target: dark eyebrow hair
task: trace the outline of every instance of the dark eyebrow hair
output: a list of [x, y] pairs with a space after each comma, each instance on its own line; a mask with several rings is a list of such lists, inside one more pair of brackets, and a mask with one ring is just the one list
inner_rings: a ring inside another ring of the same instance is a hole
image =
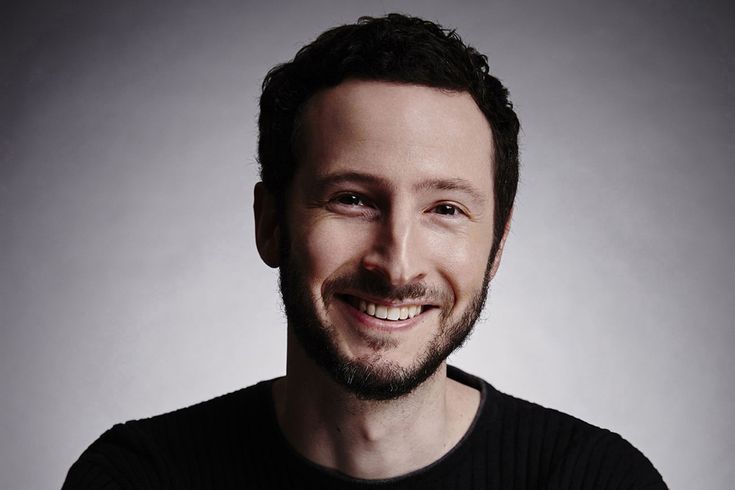
[[[326, 187], [346, 182], [351, 182], [382, 186], [387, 188], [394, 187], [385, 178], [376, 175], [358, 172], [339, 172], [315, 177], [314, 182], [314, 189], [319, 193], [323, 192]], [[447, 179], [437, 178], [424, 180], [414, 185], [414, 190], [420, 191], [433, 190], [446, 190], [459, 191], [467, 194], [475, 201], [479, 204], [486, 204], [487, 198], [468, 181], [461, 178], [449, 178]]]
[[370, 174], [358, 172], [335, 172], [335, 173], [320, 175], [316, 175], [314, 179], [314, 184], [318, 189], [322, 189], [331, 185], [339, 184], [345, 182], [351, 182], [362, 183], [386, 186], [387, 187], [391, 185], [382, 177]]
[[417, 190], [456, 190], [467, 194], [479, 204], [485, 204], [487, 199], [478, 189], [467, 180], [460, 178], [450, 178], [448, 179], [428, 179], [418, 183], [413, 187]]
[[337, 185], [343, 183], [360, 183], [374, 186], [391, 187], [387, 180], [379, 176], [357, 172], [337, 172], [329, 174], [318, 174], [314, 176], [311, 187], [311, 191], [316, 195], [321, 195], [331, 186]]

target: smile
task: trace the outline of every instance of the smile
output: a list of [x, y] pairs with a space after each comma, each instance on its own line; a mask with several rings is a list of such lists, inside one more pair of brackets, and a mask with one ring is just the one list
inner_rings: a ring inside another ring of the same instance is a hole
[[375, 303], [349, 295], [346, 299], [349, 304], [367, 315], [381, 320], [398, 321], [413, 318], [423, 312], [425, 308], [422, 304], [384, 305]]

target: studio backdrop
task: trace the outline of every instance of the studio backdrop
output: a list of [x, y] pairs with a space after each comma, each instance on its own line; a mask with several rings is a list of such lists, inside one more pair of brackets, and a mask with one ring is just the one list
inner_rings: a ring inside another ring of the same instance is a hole
[[483, 315], [467, 345], [449, 361], [488, 380], [501, 390], [569, 413], [622, 434], [649, 457], [672, 489], [730, 489], [735, 478], [735, 226], [735, 185], [733, 117], [733, 11], [726, 2], [520, 2], [500, 1], [120, 2], [4, 2], [0, 17], [0, 483], [2, 489], [60, 488], [67, 470], [87, 445], [115, 423], [166, 412], [285, 373], [285, 322], [278, 295], [277, 272], [263, 265], [253, 245], [252, 190], [256, 180], [257, 104], [264, 73], [328, 27], [394, 11], [415, 14], [456, 29], [468, 43], [488, 54], [491, 70], [508, 86], [522, 123], [520, 188], [504, 257]]

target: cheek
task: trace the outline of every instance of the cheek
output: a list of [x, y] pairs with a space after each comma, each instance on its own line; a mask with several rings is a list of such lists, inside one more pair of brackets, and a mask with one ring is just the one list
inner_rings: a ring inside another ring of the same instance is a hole
[[436, 262], [451, 285], [456, 295], [460, 296], [481, 287], [487, 267], [491, 246], [492, 234], [480, 227], [449, 239], [443, 238], [432, 245]]
[[304, 268], [310, 276], [320, 282], [344, 268], [351, 268], [359, 262], [359, 258], [367, 239], [366, 226], [351, 226], [337, 219], [326, 218], [308, 223], [301, 227], [300, 240], [291, 244], [293, 253], [300, 257], [304, 262]]

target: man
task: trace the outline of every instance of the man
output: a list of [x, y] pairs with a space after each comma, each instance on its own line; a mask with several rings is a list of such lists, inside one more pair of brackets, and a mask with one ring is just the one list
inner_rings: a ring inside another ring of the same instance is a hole
[[643, 455], [617, 435], [558, 412], [501, 393], [482, 380], [446, 365], [446, 357], [465, 340], [482, 310], [490, 281], [497, 271], [508, 230], [518, 175], [518, 122], [504, 86], [489, 73], [485, 57], [463, 44], [459, 37], [430, 22], [397, 14], [332, 29], [266, 76], [261, 101], [259, 153], [263, 179], [255, 188], [256, 239], [260, 255], [270, 267], [279, 267], [282, 295], [288, 320], [287, 375], [169, 414], [115, 426], [91, 446], [70, 470], [65, 488], [543, 488], [666, 488], [660, 476]]

